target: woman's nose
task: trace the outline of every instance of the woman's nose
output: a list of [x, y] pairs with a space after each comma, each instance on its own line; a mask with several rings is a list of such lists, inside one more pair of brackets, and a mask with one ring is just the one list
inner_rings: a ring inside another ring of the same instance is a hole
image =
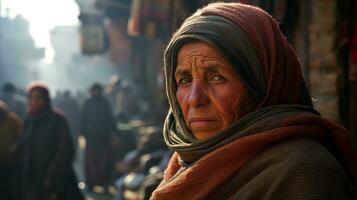
[[191, 86], [190, 97], [189, 95], [188, 104], [192, 107], [199, 107], [208, 105], [209, 100], [207, 94], [206, 88], [203, 81], [202, 80], [194, 79]]

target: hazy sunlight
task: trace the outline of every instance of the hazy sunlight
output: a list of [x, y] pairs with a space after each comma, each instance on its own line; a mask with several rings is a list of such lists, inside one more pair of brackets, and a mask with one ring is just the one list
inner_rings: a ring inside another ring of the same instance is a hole
[[51, 63], [54, 55], [54, 53], [50, 43], [49, 31], [56, 26], [63, 25], [71, 25], [78, 24], [79, 9], [77, 5], [74, 0], [60, 0], [62, 1], [54, 0], [1, 0], [1, 15], [6, 15], [8, 9], [9, 17], [14, 17], [19, 14], [20, 14], [30, 22], [30, 33], [33, 37], [36, 47], [45, 47], [46, 51], [44, 61], [46, 63]]

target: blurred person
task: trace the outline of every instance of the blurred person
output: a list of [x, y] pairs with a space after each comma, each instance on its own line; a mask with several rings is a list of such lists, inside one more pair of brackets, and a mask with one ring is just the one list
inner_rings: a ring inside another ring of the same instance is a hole
[[267, 199], [357, 199], [357, 155], [352, 147], [347, 130], [335, 123], [321, 117], [312, 105], [311, 98], [301, 71], [300, 63], [292, 48], [279, 29], [278, 24], [269, 14], [258, 8], [238, 3], [213, 3], [203, 8], [187, 18], [171, 39], [165, 52], [165, 75], [167, 95], [170, 103], [170, 109], [165, 122], [163, 134], [166, 144], [175, 152], [172, 157], [165, 172], [164, 179], [152, 195], [151, 199], [156, 200], [168, 199], [172, 200], [187, 199], [193, 200], [208, 199], [242, 199], [246, 200]]
[[63, 94], [61, 90], [56, 90], [55, 95], [52, 101], [53, 105], [56, 106], [61, 102], [63, 98]]
[[116, 128], [116, 126], [111, 111], [109, 103], [106, 98], [102, 94], [102, 86], [99, 84], [95, 84], [91, 86], [90, 91], [91, 97], [85, 101], [84, 105], [81, 112], [81, 134], [86, 138], [85, 161], [85, 169], [86, 183], [90, 192], [96, 184], [107, 188], [109, 183], [112, 165], [111, 167], [111, 143], [112, 135]]
[[15, 151], [22, 131], [22, 121], [19, 116], [15, 113], [9, 111], [7, 106], [4, 102], [0, 101], [0, 189], [0, 199], [9, 200], [16, 199], [16, 189], [18, 181], [17, 178], [16, 163], [17, 165], [18, 158]]
[[79, 108], [82, 108], [84, 104], [84, 103], [88, 97], [87, 92], [85, 91], [80, 90], [76, 90], [74, 94], [74, 98], [75, 98], [78, 104]]
[[70, 130], [65, 118], [57, 111], [52, 109], [49, 91], [46, 85], [40, 82], [31, 82], [28, 88], [28, 116], [24, 123], [24, 133], [21, 139], [21, 147], [23, 156], [22, 161], [23, 172], [22, 176], [23, 181], [22, 186], [22, 199], [27, 200], [36, 200], [59, 199], [67, 200], [71, 199], [75, 200], [79, 199], [83, 199], [77, 186], [77, 181], [72, 168], [72, 162], [74, 155], [74, 147], [71, 138]]
[[135, 95], [133, 88], [127, 81], [123, 81], [118, 75], [114, 75], [111, 79], [109, 84], [107, 85], [106, 90], [106, 96], [108, 99], [110, 104], [113, 111], [113, 115], [118, 122], [125, 123], [129, 121], [129, 120], [138, 116], [135, 115], [139, 115], [140, 107], [138, 99]]
[[3, 87], [3, 95], [0, 99], [1, 99], [6, 103], [10, 110], [11, 111], [15, 112], [21, 119], [24, 119], [26, 112], [26, 98], [17, 93], [16, 90], [15, 86], [11, 83], [5, 83]]
[[76, 101], [72, 96], [69, 90], [65, 90], [62, 96], [58, 98], [55, 104], [55, 106], [62, 110], [68, 122], [72, 136], [73, 142], [76, 148], [78, 145], [78, 137], [79, 127], [80, 115], [80, 111], [78, 105]]
[[110, 104], [113, 111], [113, 115], [116, 116], [117, 116], [118, 113], [116, 112], [117, 108], [117, 97], [120, 91], [122, 83], [122, 81], [119, 75], [113, 75], [110, 80], [108, 84], [105, 89], [105, 95], [107, 98]]
[[132, 88], [126, 81], [125, 83], [123, 83], [117, 96], [116, 103], [116, 111], [117, 115], [116, 116], [119, 122], [124, 122], [124, 123], [129, 121], [132, 119], [139, 117], [141, 109], [139, 103], [138, 98], [136, 97]]

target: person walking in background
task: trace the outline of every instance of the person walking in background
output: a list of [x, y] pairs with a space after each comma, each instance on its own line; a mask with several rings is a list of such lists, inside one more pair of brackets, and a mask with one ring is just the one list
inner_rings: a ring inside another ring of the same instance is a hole
[[117, 96], [116, 102], [117, 104], [116, 113], [117, 113], [116, 117], [119, 122], [125, 123], [131, 120], [136, 118], [140, 118], [141, 110], [139, 104], [138, 98], [135, 95], [132, 87], [126, 82], [124, 82]]
[[62, 110], [68, 122], [72, 136], [73, 142], [75, 147], [77, 148], [78, 144], [79, 120], [80, 122], [80, 112], [79, 107], [76, 101], [72, 96], [69, 90], [66, 90], [60, 98], [59, 96], [57, 100], [55, 104], [55, 106]]
[[15, 154], [16, 148], [20, 137], [22, 132], [22, 121], [19, 116], [15, 113], [9, 111], [7, 106], [4, 102], [0, 101], [0, 189], [0, 199], [9, 200], [17, 199], [16, 196], [16, 184], [18, 183], [16, 169], [16, 165], [18, 158]]
[[16, 93], [16, 89], [14, 85], [11, 83], [5, 83], [3, 87], [3, 94], [0, 99], [1, 99], [6, 103], [10, 110], [10, 111], [14, 112], [23, 120], [26, 114], [26, 98]]
[[94, 186], [98, 185], [106, 187], [108, 186], [111, 172], [111, 140], [113, 131], [115, 131], [115, 124], [110, 107], [109, 103], [106, 98], [102, 94], [102, 86], [99, 84], [94, 84], [90, 89], [91, 97], [85, 101], [81, 114], [81, 134], [86, 138], [85, 161], [85, 175], [88, 189], [91, 191]]
[[113, 75], [110, 80], [105, 89], [105, 96], [110, 104], [113, 116], [116, 118], [118, 114], [118, 101], [117, 103], [118, 95], [120, 94], [123, 81], [122, 80], [119, 75]]
[[77, 186], [77, 181], [72, 168], [72, 162], [74, 155], [74, 149], [69, 128], [65, 118], [57, 111], [52, 109], [49, 92], [45, 84], [38, 82], [34, 82], [29, 85], [28, 94], [28, 116], [24, 123], [24, 132], [21, 139], [20, 147], [22, 156], [22, 192], [22, 199], [27, 200], [44, 200], [48, 199], [69, 200], [83, 199]]

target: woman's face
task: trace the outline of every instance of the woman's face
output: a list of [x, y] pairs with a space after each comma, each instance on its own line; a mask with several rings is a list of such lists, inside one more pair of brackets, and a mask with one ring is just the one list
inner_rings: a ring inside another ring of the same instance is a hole
[[187, 126], [198, 140], [203, 140], [216, 134], [220, 131], [228, 127], [234, 122], [244, 115], [254, 110], [256, 105], [248, 94], [246, 87], [242, 84], [230, 63], [224, 58], [222, 54], [208, 44], [202, 42], [186, 43], [179, 51], [178, 56], [177, 67], [175, 73], [175, 78], [177, 85], [176, 97], [184, 117]]
[[35, 112], [41, 111], [45, 106], [45, 99], [39, 90], [33, 89], [35, 90], [31, 91], [28, 98], [29, 98], [29, 104], [30, 110], [34, 111]]

